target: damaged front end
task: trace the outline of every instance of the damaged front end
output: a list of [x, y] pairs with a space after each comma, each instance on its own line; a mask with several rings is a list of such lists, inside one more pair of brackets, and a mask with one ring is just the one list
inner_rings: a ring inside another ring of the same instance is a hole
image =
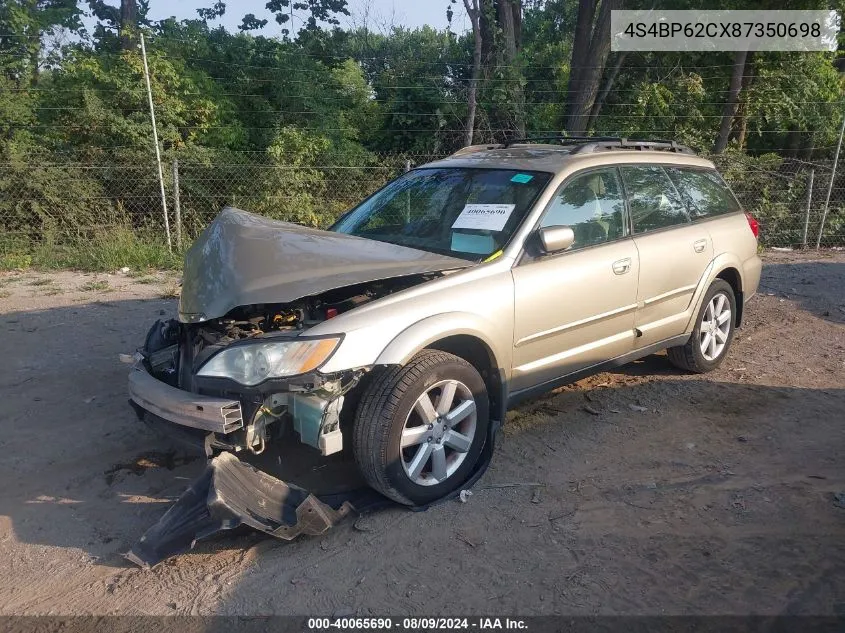
[[[193, 243], [186, 256], [178, 319], [159, 320], [150, 328], [129, 377], [129, 401], [142, 421], [204, 451], [209, 461], [204, 473], [129, 553], [130, 560], [148, 566], [192, 547], [196, 540], [244, 524], [282, 539], [323, 532], [354, 509], [361, 511], [392, 503], [363, 483], [352, 491], [316, 495], [239, 460], [236, 454], [253, 461], [270, 446], [285, 447], [298, 441], [324, 457], [342, 453], [336, 461], [351, 460], [351, 449], [343, 434], [348, 433], [360, 381], [374, 368], [364, 358], [361, 365], [328, 372], [321, 371], [344, 340], [343, 328], [318, 328], [319, 336], [310, 333], [313, 328], [360, 306], [423, 283], [470, 264], [465, 261], [390, 244], [268, 220], [236, 209], [225, 209]], [[326, 482], [328, 469], [319, 471]]]
[[[130, 402], [141, 420], [153, 428], [205, 452], [209, 461], [205, 471], [126, 556], [145, 568], [192, 548], [196, 540], [244, 525], [288, 541], [300, 534], [319, 535], [352, 512], [376, 508], [392, 502], [362, 484], [351, 492], [317, 496], [292, 483], [288, 483], [238, 459], [234, 454], [245, 451], [250, 460], [272, 444], [277, 451], [298, 442], [327, 457], [344, 450], [342, 416], [347, 395], [371, 368], [363, 367], [325, 375], [318, 370], [321, 359], [328, 358], [343, 336], [324, 338], [307, 336], [309, 327], [413, 282], [408, 278], [333, 291], [287, 305], [272, 304], [239, 308], [224, 317], [199, 323], [185, 323], [175, 320], [158, 320], [149, 330], [129, 377]], [[272, 349], [289, 348], [294, 343], [301, 352], [288, 362]], [[225, 354], [235, 354], [225, 366], [218, 362], [206, 371], [213, 359]], [[291, 370], [291, 376], [269, 375], [275, 372]], [[340, 460], [352, 461], [349, 453]]]
[[183, 438], [200, 439], [210, 457], [213, 449], [261, 452], [268, 443], [292, 427], [303, 442], [327, 456], [343, 449], [340, 415], [345, 396], [370, 368], [365, 365], [328, 374], [318, 371], [343, 341], [342, 329], [336, 334], [309, 337], [309, 329], [362, 305], [441, 276], [446, 271], [470, 265], [465, 261], [391, 244], [272, 220], [228, 207], [200, 234], [186, 254], [178, 320], [159, 321], [150, 329], [130, 380], [130, 399], [140, 416], [149, 422], [162, 423]]
[[366, 366], [326, 375], [318, 370], [342, 341], [343, 336], [309, 337], [308, 328], [349, 310], [421, 280], [406, 278], [335, 290], [288, 304], [266, 304], [237, 308], [224, 317], [198, 323], [185, 323], [175, 320], [157, 321], [149, 331], [129, 379], [130, 400], [141, 418], [146, 422], [205, 448], [207, 456], [215, 450], [262, 452], [268, 443], [296, 433], [302, 443], [312, 447], [327, 456], [343, 450], [343, 435], [340, 422], [345, 396], [370, 368]]

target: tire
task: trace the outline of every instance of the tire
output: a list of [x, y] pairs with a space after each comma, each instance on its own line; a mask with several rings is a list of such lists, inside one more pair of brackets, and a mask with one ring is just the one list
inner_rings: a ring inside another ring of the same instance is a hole
[[[477, 370], [463, 359], [440, 350], [421, 350], [406, 366], [383, 368], [367, 385], [357, 408], [353, 429], [353, 452], [358, 466], [369, 485], [387, 497], [406, 505], [419, 505], [431, 502], [457, 489], [466, 482], [478, 460], [485, 441], [489, 424], [489, 399], [485, 382]], [[455, 392], [444, 418], [441, 406], [443, 394], [448, 394], [452, 388]], [[424, 395], [432, 408], [425, 408]], [[430, 426], [425, 420], [435, 420]]]
[[[696, 325], [688, 342], [681, 346], [668, 348], [667, 353], [670, 361], [679, 368], [696, 373], [705, 373], [716, 369], [726, 357], [735, 333], [736, 301], [733, 289], [725, 280], [717, 279], [711, 285], [705, 295], [695, 321]], [[724, 298], [722, 306], [728, 306], [730, 311], [726, 322], [717, 325], [718, 331], [712, 329], [708, 332], [708, 322], [712, 323], [712, 319], [708, 319], [714, 308], [718, 308], [720, 296]], [[702, 348], [705, 343], [709, 344], [706, 352]], [[711, 338], [706, 338], [709, 332]], [[716, 305], [712, 306], [715, 299]]]

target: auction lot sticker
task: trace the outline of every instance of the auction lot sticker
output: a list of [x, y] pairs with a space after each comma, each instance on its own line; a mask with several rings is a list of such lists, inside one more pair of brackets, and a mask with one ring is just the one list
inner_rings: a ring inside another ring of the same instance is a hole
[[495, 231], [501, 231], [504, 227], [515, 207], [515, 204], [466, 204], [452, 226], [453, 229], [473, 229]]
[[836, 51], [840, 17], [836, 11], [822, 10], [612, 10], [611, 15], [611, 50], [616, 51]]

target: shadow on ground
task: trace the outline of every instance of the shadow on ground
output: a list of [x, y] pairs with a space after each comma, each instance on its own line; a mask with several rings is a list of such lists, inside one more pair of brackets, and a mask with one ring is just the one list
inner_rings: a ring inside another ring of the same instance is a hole
[[[491, 609], [513, 613], [823, 613], [843, 612], [845, 511], [836, 495], [845, 490], [845, 389], [778, 387], [738, 383], [725, 372], [708, 379], [680, 375], [663, 356], [652, 356], [612, 374], [601, 374], [512, 411], [491, 468], [466, 504], [451, 501], [423, 513], [392, 510], [345, 523], [321, 538], [306, 538], [287, 544], [253, 533], [202, 541], [192, 553], [147, 572], [128, 568], [121, 556], [203, 469], [203, 462], [176, 450], [137, 422], [125, 399], [126, 367], [116, 355], [133, 350], [152, 321], [175, 308], [172, 301], [149, 300], [100, 303], [0, 315], [0, 387], [4, 394], [0, 441], [1, 515], [9, 518], [0, 550], [4, 580], [37, 592], [42, 570], [67, 558], [56, 574], [76, 575], [71, 560], [81, 556], [97, 570], [113, 567], [118, 579], [105, 587], [102, 599], [109, 605], [132, 605], [144, 596], [146, 613], [173, 603], [172, 612], [374, 614], [489, 613]], [[800, 281], [845, 274], [843, 264], [778, 264], [786, 280], [775, 279], [768, 268], [763, 281], [776, 292], [790, 292]], [[809, 297], [806, 303], [794, 293], [802, 308], [819, 315], [836, 300]], [[320, 478], [321, 463], [299, 464], [299, 477]], [[283, 454], [267, 453], [264, 465], [284, 466]], [[6, 604], [30, 604], [22, 594]]]
[[783, 298], [797, 301], [802, 309], [836, 323], [845, 323], [845, 271], [845, 263], [835, 262], [816, 261], [801, 263], [773, 263], [765, 265], [761, 278], [760, 293], [770, 293]]

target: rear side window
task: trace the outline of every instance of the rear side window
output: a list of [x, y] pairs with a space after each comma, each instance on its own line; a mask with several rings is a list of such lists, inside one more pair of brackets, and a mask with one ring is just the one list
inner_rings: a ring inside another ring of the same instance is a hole
[[738, 211], [740, 207], [720, 176], [713, 170], [685, 168], [673, 168], [666, 169], [688, 207], [693, 219], [712, 217]]
[[621, 170], [627, 191], [635, 235], [690, 222], [690, 218], [671, 180], [661, 166], [639, 165], [637, 166], [623, 166]]

